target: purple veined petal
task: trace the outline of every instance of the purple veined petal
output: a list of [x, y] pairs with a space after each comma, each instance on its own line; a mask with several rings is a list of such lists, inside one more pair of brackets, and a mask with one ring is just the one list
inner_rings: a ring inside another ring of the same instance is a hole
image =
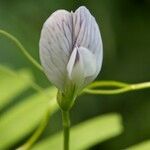
[[85, 85], [89, 83], [95, 79], [99, 73], [101, 69], [103, 57], [103, 48], [101, 36], [99, 28], [97, 23], [95, 19], [90, 13], [88, 9], [86, 7], [82, 6], [77, 9], [73, 15], [73, 20], [74, 32], [76, 33], [74, 36], [76, 42], [75, 44], [76, 46], [80, 46], [86, 48], [90, 51], [95, 55], [96, 65], [96, 72], [93, 76], [87, 77], [86, 76], [85, 82], [84, 80]]
[[98, 47], [100, 51], [101, 49], [102, 51], [101, 47], [96, 46], [98, 45], [102, 45], [102, 42], [99, 28], [95, 19], [90, 13], [88, 9], [86, 7], [82, 6], [81, 6], [74, 12], [73, 17], [73, 24], [75, 44], [74, 45], [79, 47], [81, 46], [89, 49], [89, 50], [94, 52]]
[[44, 24], [42, 29], [40, 41], [40, 57], [42, 65], [44, 69], [45, 73], [50, 81], [59, 89], [63, 91], [68, 84], [68, 80], [75, 84], [80, 90], [95, 79], [101, 69], [103, 56], [103, 48], [102, 41], [100, 33], [99, 28], [95, 19], [90, 13], [86, 7], [83, 6], [78, 8], [75, 12], [69, 12], [65, 10], [59, 10], [53, 13], [47, 20]]
[[88, 35], [84, 34], [82, 38], [81, 44], [80, 45], [87, 48], [94, 53], [94, 54], [96, 58], [96, 66], [97, 66], [96, 70], [97, 70], [95, 75], [93, 79], [95, 79], [99, 72], [100, 72], [102, 64], [103, 56], [103, 48], [101, 36], [99, 28], [97, 23], [95, 19], [85, 7], [80, 7], [75, 11], [81, 12], [79, 13], [84, 14], [84, 20], [86, 20], [86, 25], [84, 29], [86, 34], [87, 31], [88, 33]]
[[[65, 79], [61, 72], [60, 73], [60, 69], [59, 71], [53, 62], [52, 63], [51, 55], [47, 54], [47, 51], [44, 52], [44, 50], [41, 55], [40, 53], [41, 62], [44, 69], [44, 71], [47, 76], [47, 77], [52, 83], [53, 84], [60, 89], [63, 89], [64, 83], [64, 79]], [[48, 61], [51, 60], [50, 62]], [[55, 61], [57, 61], [56, 59]], [[54, 75], [55, 73], [55, 77]]]
[[[58, 88], [62, 90], [64, 89], [65, 84], [67, 76], [67, 72], [66, 68], [69, 58], [72, 45], [72, 39], [70, 39], [72, 34], [71, 15], [68, 11], [63, 10], [59, 10], [59, 11], [54, 12], [46, 21], [43, 26], [41, 33], [40, 42], [39, 41], [40, 51], [40, 57], [42, 65], [44, 69], [45, 73], [50, 81]], [[67, 38], [66, 35], [69, 35]], [[67, 34], [66, 32], [67, 30]]]
[[[47, 19], [47, 20], [44, 24], [43, 29], [45, 29], [48, 33], [50, 37], [50, 39], [52, 39], [55, 43], [53, 44], [57, 44], [60, 51], [61, 49], [62, 53], [64, 51], [68, 56], [70, 51], [70, 47], [72, 47], [72, 17], [70, 13], [67, 11], [63, 10], [59, 10], [55, 12]], [[68, 27], [68, 31], [67, 28], [67, 26]], [[66, 32], [67, 29], [67, 33]], [[70, 37], [71, 39], [69, 39]]]
[[89, 27], [91, 24], [91, 17], [92, 17], [90, 13], [86, 8], [82, 6], [83, 7], [79, 7], [76, 11], [75, 10], [74, 17], [78, 17], [78, 22], [77, 24], [75, 20], [74, 23], [74, 31], [75, 33], [78, 32], [77, 36], [75, 37], [76, 39], [76, 44], [74, 45], [86, 47], [87, 49], [88, 45], [88, 44], [90, 41], [88, 40], [90, 36], [87, 36], [87, 33], [90, 32], [90, 28]]

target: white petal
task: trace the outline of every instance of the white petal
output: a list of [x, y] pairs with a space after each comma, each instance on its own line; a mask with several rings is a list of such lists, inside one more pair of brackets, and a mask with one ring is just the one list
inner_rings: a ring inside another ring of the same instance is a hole
[[66, 67], [69, 60], [69, 57], [72, 50], [72, 17], [70, 12], [64, 10], [60, 10], [55, 12], [46, 20], [46, 21], [43, 26], [41, 33], [40, 42], [39, 44], [40, 48], [40, 57], [42, 65], [47, 76], [50, 81], [58, 88], [62, 90], [63, 90], [65, 85], [67, 74], [67, 72]]
[[82, 6], [78, 8], [73, 15], [73, 21], [74, 33], [75, 45], [79, 47], [81, 46], [86, 48], [94, 52], [97, 48], [100, 51], [102, 51], [102, 46], [101, 48], [102, 42], [100, 33], [99, 28], [94, 17], [92, 16], [87, 8], [83, 6]]
[[88, 77], [95, 75], [96, 71], [96, 60], [94, 55], [87, 49], [83, 47], [79, 47], [79, 48], [76, 47], [73, 51], [72, 53], [69, 61], [67, 67], [68, 74], [71, 81], [79, 88], [84, 87], [84, 82], [85, 82], [84, 80]]
[[75, 85], [76, 89], [78, 89], [78, 91], [83, 84], [84, 82], [84, 76], [83, 63], [81, 59], [78, 58], [80, 57], [79, 54], [78, 49], [76, 46], [72, 53], [70, 57], [70, 59], [67, 66], [68, 75], [72, 83]]
[[[102, 41], [99, 28], [97, 23], [94, 17], [92, 16], [87, 8], [83, 6], [82, 6], [78, 8], [73, 15], [73, 21], [74, 33], [73, 37], [74, 41], [74, 45], [80, 47], [84, 47], [91, 51], [95, 55], [96, 63], [96, 72], [94, 77], [92, 77], [94, 80], [99, 73], [101, 69], [103, 56], [103, 48]], [[91, 79], [90, 77], [90, 79], [88, 78], [90, 81]], [[89, 82], [88, 80], [87, 82]]]
[[91, 76], [93, 76], [96, 72], [96, 58], [92, 52], [87, 49], [83, 47], [81, 47], [78, 49], [79, 53], [79, 57], [81, 60], [83, 64], [84, 76], [85, 78]]
[[77, 53], [77, 47], [75, 47], [70, 57], [69, 61], [67, 65], [67, 69], [70, 80], [71, 78], [72, 71], [74, 66]]
[[73, 14], [73, 12], [69, 13], [68, 11], [64, 10], [59, 10], [53, 13], [47, 20], [44, 24], [42, 29], [40, 41], [40, 57], [42, 65], [47, 76], [50, 81], [59, 89], [64, 90], [67, 82], [68, 78], [78, 87], [80, 88], [91, 82], [91, 81], [95, 79], [101, 69], [102, 61], [103, 50], [101, 37], [99, 29], [94, 17], [91, 15], [87, 8], [82, 6], [77, 9]]

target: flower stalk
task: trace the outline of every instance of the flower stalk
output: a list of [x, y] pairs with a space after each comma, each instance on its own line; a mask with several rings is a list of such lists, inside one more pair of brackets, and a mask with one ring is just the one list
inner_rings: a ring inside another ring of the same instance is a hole
[[64, 150], [69, 150], [69, 144], [70, 130], [70, 116], [69, 111], [63, 111], [62, 109], [62, 116], [63, 130], [64, 141], [63, 144]]
[[62, 92], [58, 90], [57, 97], [57, 101], [61, 110], [62, 119], [63, 133], [63, 146], [64, 150], [69, 150], [69, 146], [70, 132], [70, 110], [75, 100], [74, 94], [74, 90], [69, 90], [73, 92], [69, 92], [63, 93]]

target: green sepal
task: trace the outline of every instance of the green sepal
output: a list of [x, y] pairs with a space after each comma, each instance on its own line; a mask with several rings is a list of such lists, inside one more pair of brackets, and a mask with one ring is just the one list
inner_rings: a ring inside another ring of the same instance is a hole
[[58, 90], [57, 95], [57, 101], [60, 107], [63, 111], [67, 111], [70, 110], [73, 105], [75, 100], [77, 96], [76, 88], [75, 85], [70, 85], [72, 86], [68, 86], [68, 88], [63, 92], [60, 90]]

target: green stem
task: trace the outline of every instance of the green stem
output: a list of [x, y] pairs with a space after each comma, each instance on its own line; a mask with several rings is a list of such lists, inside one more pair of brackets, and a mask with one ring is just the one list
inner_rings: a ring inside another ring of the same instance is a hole
[[[120, 88], [118, 85], [119, 88], [118, 89], [108, 90], [104, 90], [92, 89], [93, 87], [91, 89], [89, 88], [84, 89], [84, 90], [83, 92], [91, 94], [99, 94], [108, 95], [121, 94], [126, 92], [139, 90], [143, 89], [150, 88], [150, 82], [146, 82], [142, 83], [132, 84], [127, 84], [127, 85]], [[109, 81], [108, 84], [109, 82], [108, 86], [112, 85], [111, 84]]]
[[43, 72], [43, 68], [41, 66], [28, 52], [24, 47], [19, 41], [19, 40], [9, 33], [5, 31], [0, 29], [0, 34], [3, 35], [15, 43], [15, 44], [21, 51], [31, 63], [35, 66], [41, 71]]
[[109, 87], [107, 86], [112, 87], [119, 87], [117, 88], [121, 87], [119, 88], [123, 87], [126, 87], [128, 84], [129, 86], [129, 84], [122, 82], [110, 80], [105, 80], [101, 81], [96, 81], [90, 84], [87, 88], [91, 88], [104, 87]]
[[70, 122], [69, 111], [63, 111], [62, 109], [62, 116], [63, 128], [64, 142], [64, 150], [69, 150], [69, 143], [70, 129]]

